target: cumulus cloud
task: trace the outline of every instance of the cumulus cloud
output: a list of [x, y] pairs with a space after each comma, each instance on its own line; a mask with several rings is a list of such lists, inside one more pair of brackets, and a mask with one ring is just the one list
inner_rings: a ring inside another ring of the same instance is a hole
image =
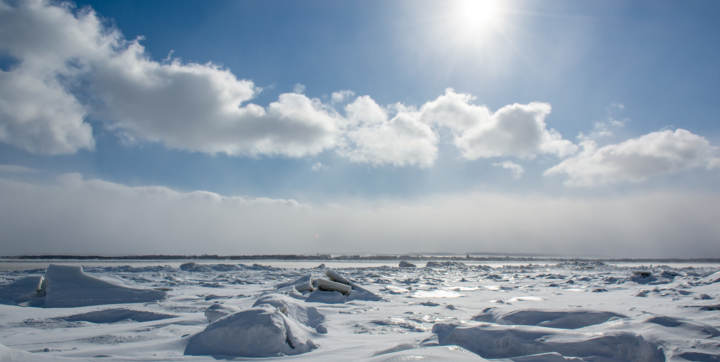
[[[97, 47], [103, 47], [102, 42], [93, 35], [99, 25], [96, 17], [81, 12], [78, 17], [72, 16], [65, 7], [49, 7], [34, 1], [20, 2], [14, 8], [2, 1], [0, 5], [0, 49], [18, 61], [14, 66], [0, 73], [0, 140], [33, 153], [52, 154], [73, 153], [80, 149], [94, 149], [94, 143], [91, 127], [83, 121], [88, 112], [61, 82], [61, 77], [70, 77], [78, 71], [68, 62], [85, 51], [93, 53]], [[73, 23], [72, 28], [64, 27], [67, 22]], [[41, 8], [44, 14], [37, 16]]]
[[502, 168], [510, 171], [511, 172], [514, 179], [521, 179], [524, 174], [524, 168], [520, 165], [511, 161], [504, 161], [502, 162], [497, 162], [492, 164], [493, 166]]
[[401, 106], [391, 118], [387, 111], [368, 96], [360, 96], [345, 107], [347, 120], [343, 146], [339, 148], [338, 152], [352, 161], [378, 165], [387, 164], [398, 166], [414, 165], [421, 167], [429, 167], [433, 165], [437, 157], [437, 136], [430, 126], [420, 121], [420, 115]]
[[554, 197], [535, 195], [513, 195], [478, 192], [427, 196], [417, 199], [371, 200], [337, 200], [332, 204], [305, 204], [291, 200], [227, 196], [205, 191], [184, 192], [157, 186], [133, 187], [74, 174], [63, 174], [54, 181], [18, 181], [0, 177], [0, 250], [6, 255], [33, 253], [117, 254], [190, 253], [246, 254], [251, 253], [313, 253], [499, 252], [554, 253], [564, 255], [671, 257], [720, 257], [716, 244], [720, 234], [716, 216], [720, 211], [720, 196], [716, 193], [678, 193], [658, 192], [609, 197]]
[[[260, 91], [250, 80], [238, 80], [229, 70], [210, 64], [184, 63], [177, 59], [160, 62], [151, 60], [140, 42], [126, 40], [118, 30], [105, 27], [91, 10], [73, 11], [68, 5], [56, 6], [42, 0], [31, 0], [8, 4], [3, 1], [0, 7], [0, 48], [19, 60], [19, 66], [0, 74], [0, 140], [37, 153], [71, 153], [94, 146], [91, 128], [84, 120], [89, 115], [106, 121], [108, 127], [127, 133], [129, 137], [160, 142], [170, 147], [202, 152], [251, 155], [262, 154], [276, 154], [296, 157], [315, 154], [334, 145], [336, 126], [334, 113], [317, 100], [295, 93], [283, 94], [266, 108], [248, 102]], [[90, 91], [74, 90], [75, 83], [86, 85]]]
[[566, 185], [571, 186], [587, 187], [624, 182], [640, 182], [657, 175], [674, 173], [695, 168], [718, 168], [720, 156], [717, 147], [711, 145], [707, 139], [683, 129], [677, 129], [654, 132], [616, 144], [612, 144], [600, 147], [593, 141], [586, 141], [582, 143], [583, 149], [580, 153], [563, 161], [557, 165], [545, 171], [545, 175], [567, 175]]
[[545, 119], [551, 112], [551, 106], [546, 103], [534, 102], [527, 104], [513, 104], [505, 106], [493, 113], [486, 107], [472, 104], [475, 99], [472, 95], [457, 93], [451, 89], [447, 89], [445, 94], [423, 105], [421, 109], [423, 120], [428, 123], [435, 123], [450, 128], [454, 133], [454, 143], [461, 151], [464, 158], [472, 160], [483, 158], [510, 156], [522, 158], [533, 158], [540, 154], [552, 154], [562, 157], [575, 153], [578, 147], [564, 138], [555, 129], [548, 129]]
[[[34, 153], [59, 154], [95, 148], [89, 118], [102, 122], [103, 126], [116, 131], [123, 140], [160, 142], [170, 148], [233, 155], [279, 155], [293, 157], [312, 156], [326, 150], [335, 150], [352, 161], [380, 165], [430, 167], [437, 157], [436, 127], [448, 127], [455, 133], [455, 143], [467, 159], [507, 156], [531, 158], [538, 154], [567, 155], [576, 147], [544, 124], [551, 107], [546, 103], [512, 104], [492, 113], [485, 107], [472, 104], [474, 97], [451, 90], [417, 109], [403, 104], [382, 107], [368, 96], [354, 98], [354, 91], [344, 90], [332, 93], [329, 103], [304, 95], [304, 86], [296, 85], [294, 92], [279, 95], [277, 100], [264, 107], [251, 102], [261, 90], [252, 81], [239, 79], [229, 70], [211, 63], [202, 64], [184, 62], [170, 55], [163, 61], [152, 60], [139, 39], [127, 40], [119, 30], [106, 26], [91, 9], [76, 10], [69, 5], [40, 0], [14, 2], [0, 1], [0, 51], [19, 61], [14, 67], [0, 71], [0, 140]], [[345, 104], [344, 115], [334, 109]]]

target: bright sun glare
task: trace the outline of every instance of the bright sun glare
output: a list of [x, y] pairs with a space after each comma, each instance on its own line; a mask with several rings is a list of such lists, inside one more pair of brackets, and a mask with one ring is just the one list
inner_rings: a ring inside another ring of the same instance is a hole
[[455, 36], [464, 42], [468, 41], [477, 42], [492, 36], [500, 30], [503, 20], [503, 15], [499, 0], [457, 0], [449, 3], [451, 4], [449, 21]]

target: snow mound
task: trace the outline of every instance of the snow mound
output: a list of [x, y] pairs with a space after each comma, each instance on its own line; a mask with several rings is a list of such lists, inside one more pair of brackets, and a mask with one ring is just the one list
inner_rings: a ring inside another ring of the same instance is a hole
[[205, 310], [204, 314], [207, 320], [212, 323], [219, 319], [223, 317], [237, 312], [238, 310], [228, 306], [219, 303], [215, 303], [209, 307]]
[[310, 302], [331, 304], [335, 304], [344, 303], [348, 300], [346, 296], [339, 292], [331, 291], [315, 290], [306, 298], [306, 302]]
[[526, 329], [514, 327], [504, 327], [483, 325], [471, 327], [462, 327], [452, 324], [437, 324], [433, 327], [433, 331], [437, 336], [440, 345], [457, 345], [476, 353], [484, 358], [512, 358], [553, 352], [562, 355], [557, 357], [587, 357], [595, 360], [649, 362], [665, 361], [665, 355], [658, 345], [646, 340], [641, 336], [627, 332], [599, 335], [571, 334], [567, 332], [555, 332], [545, 329]]
[[153, 321], [177, 317], [174, 315], [165, 314], [146, 311], [140, 311], [123, 308], [116, 308], [112, 309], [102, 310], [55, 318], [58, 319], [68, 321], [82, 321], [94, 323], [113, 323], [125, 320], [130, 320], [139, 322]]
[[666, 316], [657, 316], [647, 320], [647, 322], [663, 326], [669, 328], [676, 328], [679, 330], [684, 330], [688, 332], [693, 332], [704, 336], [708, 338], [712, 338], [720, 336], [720, 330], [711, 326]]
[[47, 269], [45, 276], [46, 283], [44, 307], [72, 307], [107, 304], [151, 302], [165, 298], [165, 292], [156, 290], [130, 288], [114, 284], [85, 274], [80, 266], [66, 266], [51, 264]]
[[320, 333], [327, 333], [326, 328], [321, 324], [325, 321], [325, 317], [314, 307], [308, 306], [309, 307], [302, 306], [287, 296], [275, 294], [260, 297], [253, 305], [253, 307], [257, 307], [265, 305], [275, 307], [283, 314], [315, 330]]
[[471, 352], [461, 347], [455, 346], [429, 346], [416, 348], [411, 345], [406, 346], [402, 345], [398, 348], [394, 348], [388, 351], [377, 353], [375, 357], [369, 360], [375, 362], [389, 362], [412, 361], [485, 361], [487, 359], [482, 358]]
[[205, 330], [191, 337], [185, 349], [185, 355], [233, 356], [256, 357], [268, 357], [306, 353], [318, 347], [309, 337], [310, 333], [297, 322], [288, 317], [277, 309], [265, 306], [246, 310], [221, 318], [207, 326]]
[[626, 316], [620, 314], [609, 312], [580, 310], [566, 311], [518, 310], [503, 314], [495, 312], [490, 312], [473, 317], [474, 320], [479, 321], [511, 325], [527, 325], [566, 329], [576, 329], [598, 324], [604, 323], [612, 319], [621, 318], [626, 318]]

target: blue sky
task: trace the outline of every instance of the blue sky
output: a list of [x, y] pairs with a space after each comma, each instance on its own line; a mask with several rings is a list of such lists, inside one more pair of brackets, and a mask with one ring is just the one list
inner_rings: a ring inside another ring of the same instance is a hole
[[[713, 1], [578, 2], [574, 1], [414, 1], [312, 2], [214, 1], [201, 4], [192, 1], [52, 2], [3, 0], [0, 14], [0, 158], [0, 176], [5, 181], [4, 198], [24, 187], [41, 188], [61, 209], [77, 207], [68, 201], [68, 177], [83, 188], [106, 187], [101, 200], [120, 189], [141, 193], [154, 186], [180, 198], [204, 191], [225, 200], [239, 197], [249, 200], [291, 200], [314, 210], [304, 223], [325, 231], [327, 205], [344, 205], [343, 223], [376, 225], [383, 209], [418, 210], [438, 202], [437, 213], [398, 220], [398, 242], [387, 251], [491, 251], [506, 240], [514, 240], [505, 251], [540, 251], [549, 247], [559, 253], [623, 255], [611, 249], [592, 249], [582, 234], [588, 220], [576, 220], [573, 229], [561, 235], [549, 231], [578, 205], [593, 210], [593, 202], [635, 200], [629, 214], [651, 212], [644, 198], [661, 203], [655, 208], [690, 208], [704, 216], [651, 215], [638, 226], [616, 221], [612, 215], [628, 211], [607, 206], [597, 229], [616, 232], [619, 245], [632, 238], [640, 256], [648, 245], [657, 247], [656, 255], [704, 255], [720, 237], [720, 230], [702, 220], [713, 215], [720, 179], [720, 101], [720, 29], [716, 24], [720, 4]], [[1, 240], [18, 252], [71, 251], [93, 244], [99, 252], [128, 252], [97, 241], [103, 231], [65, 237], [87, 240], [79, 245], [44, 242], [50, 231], [40, 235], [17, 225], [36, 222], [17, 214], [34, 214], [4, 206], [13, 223]], [[320, 235], [337, 232], [301, 231], [271, 236], [258, 230], [264, 240], [274, 239], [274, 247], [253, 246], [255, 252], [329, 247]], [[493, 240], [476, 236], [488, 228], [439, 222], [436, 214], [489, 212], [507, 225]], [[517, 201], [528, 198], [527, 215], [560, 203], [549, 223], [525, 233], [507, 232], [536, 221], [512, 219]], [[228, 253], [243, 249], [243, 234], [226, 224], [208, 221], [217, 228], [215, 250]], [[677, 229], [696, 235], [698, 247], [679, 250], [658, 226], [669, 218], [683, 218]], [[417, 247], [408, 242], [424, 234], [409, 226], [424, 220], [441, 234], [444, 227], [456, 242], [425, 240]], [[45, 218], [73, 229], [84, 229], [109, 220], [58, 220], [50, 213]], [[337, 237], [335, 251], [366, 251], [349, 238]], [[155, 250], [164, 251], [170, 244], [159, 233], [137, 236], [157, 240]], [[142, 197], [136, 204], [122, 202], [126, 215], [147, 209]], [[449, 202], [463, 198], [486, 200], [474, 207]], [[195, 218], [192, 206], [182, 204], [187, 213], [168, 222]], [[20, 205], [33, 204], [35, 191], [15, 200]], [[40, 240], [30, 248], [17, 247], [17, 240]], [[202, 250], [188, 239], [183, 251]], [[690, 200], [704, 200], [700, 204], [684, 205]], [[560, 237], [563, 245], [547, 245]]]

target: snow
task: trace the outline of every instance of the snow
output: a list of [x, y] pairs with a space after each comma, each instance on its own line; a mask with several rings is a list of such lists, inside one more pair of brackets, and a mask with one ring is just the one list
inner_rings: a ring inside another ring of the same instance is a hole
[[530, 310], [515, 310], [504, 314], [490, 313], [486, 313], [473, 317], [473, 320], [510, 325], [534, 325], [554, 328], [575, 329], [602, 323], [618, 318], [625, 318], [625, 316], [616, 313], [586, 310], [554, 311]]
[[[429, 267], [400, 267], [397, 261], [356, 264], [330, 261], [301, 263], [274, 261], [266, 265], [233, 261], [217, 262], [205, 261], [156, 261], [128, 262], [88, 262], [82, 267], [72, 262], [50, 266], [22, 262], [32, 269], [20, 270], [8, 261], [0, 261], [0, 361], [52, 360], [73, 361], [107, 360], [206, 361], [224, 358], [312, 361], [362, 360], [379, 361], [435, 360], [458, 361], [716, 361], [720, 359], [720, 290], [718, 286], [719, 264], [654, 265], [583, 261], [482, 265], [468, 260], [463, 263], [428, 260]], [[316, 288], [321, 278], [350, 288], [349, 294]], [[45, 293], [37, 290], [42, 275], [46, 276]]]
[[245, 310], [219, 319], [209, 325], [206, 329], [190, 338], [184, 352], [187, 355], [233, 356], [260, 357], [291, 355], [309, 352], [318, 346], [310, 338], [310, 334], [295, 321], [288, 317], [276, 308], [259, 307]]
[[510, 358], [541, 353], [553, 352], [574, 357], [591, 357], [595, 359], [601, 358], [612, 361], [631, 361], [642, 362], [665, 361], [665, 356], [659, 345], [647, 341], [641, 336], [629, 332], [611, 333], [600, 335], [571, 334], [557, 330], [543, 329], [522, 329], [483, 325], [463, 327], [453, 324], [436, 324], [432, 331], [437, 334], [439, 343], [443, 345], [459, 345], [485, 358]]
[[45, 275], [46, 287], [43, 305], [48, 308], [59, 307], [73, 307], [93, 305], [125, 303], [149, 302], [162, 299], [165, 295], [164, 291], [131, 288], [118, 285], [90, 276], [83, 272], [82, 267], [50, 264]]
[[113, 323], [121, 321], [133, 321], [142, 322], [166, 319], [175, 317], [174, 315], [158, 313], [147, 311], [141, 311], [122, 308], [113, 308], [111, 309], [101, 310], [62, 317], [58, 317], [58, 319], [69, 321], [84, 321], [94, 323]]

